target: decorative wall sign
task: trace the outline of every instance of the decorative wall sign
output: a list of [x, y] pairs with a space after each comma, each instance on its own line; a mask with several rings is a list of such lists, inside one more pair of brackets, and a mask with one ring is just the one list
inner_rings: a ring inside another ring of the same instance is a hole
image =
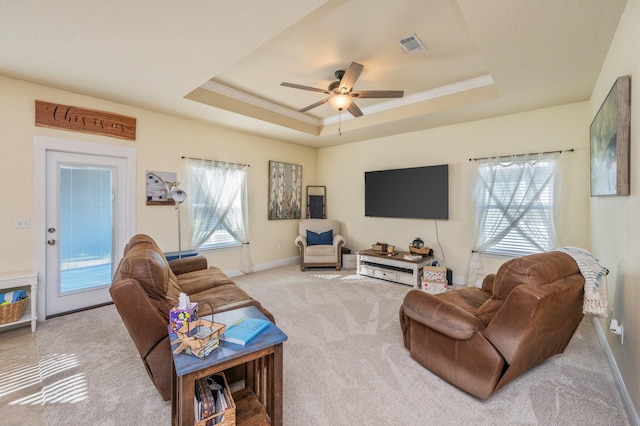
[[302, 166], [274, 161], [269, 161], [269, 195], [268, 220], [291, 219], [301, 219], [302, 192]]
[[630, 195], [629, 181], [630, 177], [629, 167], [630, 127], [630, 76], [620, 76], [616, 81], [596, 115], [590, 127], [590, 156], [591, 196], [624, 195]]
[[136, 119], [111, 113], [40, 101], [36, 100], [35, 107], [35, 126], [55, 128], [72, 131], [103, 135], [129, 140], [135, 140], [136, 134]]
[[171, 198], [168, 185], [176, 181], [177, 177], [177, 173], [173, 172], [146, 171], [146, 205], [175, 205], [175, 201]]

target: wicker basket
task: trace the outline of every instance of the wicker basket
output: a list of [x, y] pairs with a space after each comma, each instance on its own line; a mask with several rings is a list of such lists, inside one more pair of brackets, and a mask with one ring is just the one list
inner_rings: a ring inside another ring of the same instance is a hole
[[409, 249], [410, 253], [418, 254], [423, 255], [430, 255], [428, 254], [432, 251], [431, 250], [429, 247], [418, 248], [411, 246], [409, 246]]
[[[228, 406], [226, 410], [222, 412], [214, 414], [199, 421], [195, 422], [194, 426], [207, 426], [211, 425], [236, 426], [236, 406], [234, 401], [227, 381], [223, 372], [212, 375], [221, 377], [226, 394], [225, 400]], [[205, 377], [197, 380], [196, 387], [196, 392], [198, 388], [202, 389], [203, 385], [206, 389], [206, 382], [207, 378]]]
[[21, 317], [24, 311], [28, 301], [27, 297], [16, 302], [3, 305], [0, 305], [0, 324], [4, 324], [13, 322], [18, 321]]
[[219, 338], [226, 328], [224, 324], [217, 323], [203, 319], [199, 319], [189, 322], [185, 322], [180, 329], [176, 330], [177, 338], [171, 344], [179, 343], [179, 346], [172, 352], [177, 353], [183, 352], [200, 358], [205, 358], [218, 349], [219, 345]]

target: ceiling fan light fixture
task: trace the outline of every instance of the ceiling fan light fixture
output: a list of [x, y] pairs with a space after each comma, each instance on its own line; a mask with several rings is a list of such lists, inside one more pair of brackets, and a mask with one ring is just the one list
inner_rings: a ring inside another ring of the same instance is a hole
[[335, 93], [330, 96], [328, 101], [331, 107], [337, 111], [341, 111], [348, 108], [352, 104], [353, 100], [349, 95], [337, 93]]

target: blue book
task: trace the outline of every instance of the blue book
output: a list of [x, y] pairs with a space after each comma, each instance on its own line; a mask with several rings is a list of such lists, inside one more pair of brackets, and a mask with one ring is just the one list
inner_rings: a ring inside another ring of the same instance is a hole
[[261, 319], [244, 317], [239, 321], [229, 326], [225, 331], [223, 335], [223, 340], [229, 342], [241, 345], [245, 345], [267, 328], [268, 328], [271, 323], [270, 321]]

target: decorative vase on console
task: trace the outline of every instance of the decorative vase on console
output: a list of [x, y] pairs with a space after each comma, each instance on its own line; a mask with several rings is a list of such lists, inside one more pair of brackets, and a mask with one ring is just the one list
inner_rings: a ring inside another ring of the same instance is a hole
[[412, 241], [411, 246], [412, 247], [419, 249], [422, 249], [424, 246], [424, 241], [419, 237], [417, 237]]

